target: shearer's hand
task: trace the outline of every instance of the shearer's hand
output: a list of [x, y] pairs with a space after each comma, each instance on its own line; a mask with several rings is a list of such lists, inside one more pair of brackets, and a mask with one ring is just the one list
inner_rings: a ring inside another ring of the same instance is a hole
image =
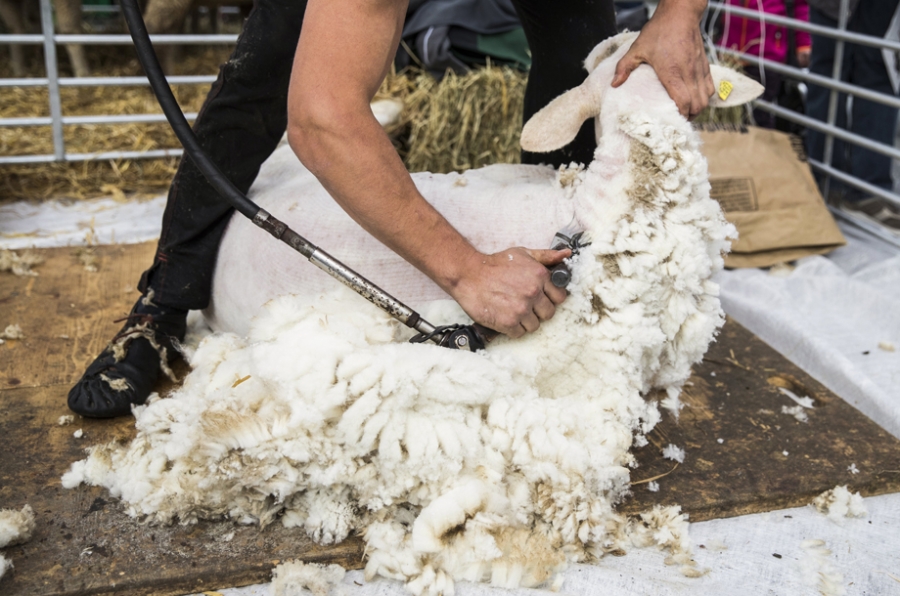
[[698, 23], [706, 6], [706, 0], [662, 0], [653, 16], [644, 27], [630, 49], [617, 65], [612, 87], [617, 87], [624, 83], [632, 71], [644, 63], [652, 66], [661, 82], [677, 106], [681, 114], [687, 118], [693, 118], [708, 105], [709, 97], [716, 91], [710, 72]]
[[512, 248], [492, 255], [479, 255], [480, 263], [476, 262], [469, 268], [467, 276], [460, 281], [452, 293], [454, 298], [475, 321], [485, 326], [514, 338], [536, 330], [542, 321], [546, 321], [554, 315], [557, 306], [568, 296], [565, 290], [554, 286], [551, 282], [548, 268], [561, 262], [572, 254], [570, 250], [533, 250], [522, 248]]

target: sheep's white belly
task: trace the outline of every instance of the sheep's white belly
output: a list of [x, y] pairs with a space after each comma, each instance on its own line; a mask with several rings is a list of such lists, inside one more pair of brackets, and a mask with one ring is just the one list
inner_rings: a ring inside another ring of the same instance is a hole
[[[417, 173], [413, 177], [422, 194], [467, 238], [482, 252], [491, 253], [514, 246], [547, 248], [555, 232], [571, 220], [574, 212], [572, 200], [554, 183], [555, 173], [550, 167], [518, 165], [495, 165], [461, 174]], [[259, 205], [313, 243], [354, 269], [402, 301], [414, 306], [430, 300], [446, 298], [446, 294], [429, 279], [367, 233], [340, 208], [314, 177], [299, 162], [288, 147], [282, 147], [264, 165], [250, 195]], [[283, 294], [320, 294], [338, 283], [283, 243], [275, 240], [242, 216], [234, 215], [223, 238], [213, 282], [212, 302], [205, 314], [213, 329], [244, 334], [249, 330], [249, 321], [268, 300]]]

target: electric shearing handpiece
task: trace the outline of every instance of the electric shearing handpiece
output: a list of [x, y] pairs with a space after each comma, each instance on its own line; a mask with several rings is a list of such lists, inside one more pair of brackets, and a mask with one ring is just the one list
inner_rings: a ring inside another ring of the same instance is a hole
[[[410, 340], [411, 343], [421, 343], [427, 341], [435, 341], [434, 334], [441, 334], [440, 340], [435, 342], [444, 347], [474, 351], [484, 349], [486, 345], [498, 336], [500, 333], [477, 323], [468, 325], [455, 324], [435, 328], [435, 332], [431, 334], [419, 333]], [[556, 250], [571, 249], [573, 256], [590, 243], [584, 241], [584, 232], [578, 230], [573, 219], [572, 223], [556, 233], [551, 244], [551, 249]], [[571, 271], [569, 265], [564, 261], [550, 268], [551, 283], [558, 288], [565, 288], [571, 280]]]

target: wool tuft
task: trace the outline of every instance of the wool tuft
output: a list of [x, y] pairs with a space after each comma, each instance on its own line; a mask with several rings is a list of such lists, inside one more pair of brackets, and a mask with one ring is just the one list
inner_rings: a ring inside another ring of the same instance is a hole
[[862, 497], [858, 492], [852, 494], [845, 485], [840, 485], [817, 496], [811, 503], [817, 511], [825, 515], [835, 523], [843, 524], [847, 517], [865, 517], [868, 513]]
[[12, 250], [2, 249], [0, 252], [0, 271], [9, 271], [18, 276], [37, 276], [38, 272], [32, 270], [32, 266], [42, 263], [44, 259], [39, 254], [29, 251], [25, 251], [21, 255]]
[[804, 423], [808, 422], [809, 418], [807, 413], [802, 405], [798, 405], [794, 406], [782, 406], [781, 413], [792, 416], [798, 421]]
[[685, 459], [685, 450], [677, 445], [669, 444], [663, 449], [661, 453], [664, 458], [681, 463], [683, 463]]
[[0, 338], [5, 339], [15, 340], [20, 339], [24, 339], [25, 336], [21, 327], [17, 324], [11, 324], [6, 327], [2, 333], [0, 333]]
[[327, 566], [314, 563], [307, 563], [297, 560], [282, 563], [274, 568], [271, 587], [273, 596], [304, 596], [310, 593], [314, 596], [324, 596], [339, 593], [335, 588], [339, 586], [346, 572], [341, 566], [332, 564]]
[[6, 572], [13, 568], [14, 566], [12, 562], [0, 553], [0, 580], [6, 573]]
[[35, 517], [32, 508], [26, 504], [21, 510], [7, 509], [0, 510], [0, 548], [2, 548], [26, 542], [31, 539], [32, 533], [35, 527]]
[[803, 554], [799, 561], [799, 567], [804, 583], [808, 586], [817, 590], [821, 596], [843, 596], [847, 593], [843, 583], [844, 579], [842, 574], [838, 572], [831, 560], [832, 551], [828, 549], [825, 541], [818, 539], [810, 539], [802, 541], [801, 546]]

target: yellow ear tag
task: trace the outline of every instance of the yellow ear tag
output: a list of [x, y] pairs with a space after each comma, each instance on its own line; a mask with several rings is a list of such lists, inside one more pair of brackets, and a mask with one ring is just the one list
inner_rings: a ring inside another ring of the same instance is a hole
[[729, 96], [733, 89], [733, 84], [726, 80], [722, 80], [719, 85], [718, 94], [721, 100], [726, 100]]

